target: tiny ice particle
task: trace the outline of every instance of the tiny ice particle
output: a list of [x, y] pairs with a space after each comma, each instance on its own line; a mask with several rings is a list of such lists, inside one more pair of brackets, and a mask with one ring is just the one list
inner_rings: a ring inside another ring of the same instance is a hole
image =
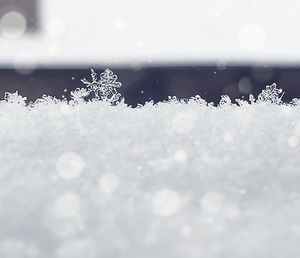
[[73, 179], [78, 177], [81, 173], [85, 165], [85, 164], [81, 157], [77, 154], [73, 152], [66, 152], [61, 155], [58, 159], [56, 163], [56, 168], [58, 173], [62, 178], [67, 179]]
[[217, 213], [222, 207], [223, 201], [223, 197], [220, 193], [212, 191], [204, 194], [201, 200], [201, 208], [207, 213]]
[[99, 188], [102, 192], [106, 194], [110, 194], [112, 193], [118, 188], [119, 184], [119, 177], [116, 175], [112, 173], [107, 173], [103, 175], [102, 175], [99, 180], [98, 183]]
[[174, 155], [174, 159], [179, 163], [186, 163], [188, 159], [188, 156], [185, 150], [179, 149], [181, 150], [177, 150]]
[[68, 192], [61, 196], [56, 199], [54, 205], [54, 216], [58, 218], [66, 218], [71, 217], [78, 216], [80, 212], [80, 202], [79, 198], [76, 194], [72, 192]]
[[181, 201], [180, 197], [177, 192], [171, 189], [163, 189], [159, 191], [154, 195], [152, 202], [153, 213], [162, 216], [170, 216], [177, 212], [180, 207], [181, 203]]
[[296, 136], [290, 136], [287, 141], [288, 145], [290, 148], [294, 148], [298, 147], [299, 143], [299, 138]]

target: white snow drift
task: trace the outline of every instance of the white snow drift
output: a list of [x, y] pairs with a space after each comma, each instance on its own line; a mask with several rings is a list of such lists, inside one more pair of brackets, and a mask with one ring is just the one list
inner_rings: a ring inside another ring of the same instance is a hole
[[23, 97], [11, 93], [0, 104], [0, 226], [0, 258], [76, 258], [123, 257], [150, 258], [249, 257], [299, 257], [300, 221], [300, 108], [296, 100], [291, 104], [282, 104], [279, 91], [274, 87], [269, 87], [256, 103], [251, 97], [251, 103], [239, 101], [239, 105], [232, 104], [225, 96], [217, 108], [197, 97], [186, 102], [173, 100], [155, 105], [148, 102], [145, 106], [133, 109], [122, 103], [114, 106], [104, 101], [78, 102], [59, 101], [49, 97], [26, 107]]

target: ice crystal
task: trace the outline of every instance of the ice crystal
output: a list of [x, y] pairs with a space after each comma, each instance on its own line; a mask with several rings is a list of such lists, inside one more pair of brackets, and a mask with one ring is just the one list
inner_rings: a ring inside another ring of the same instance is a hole
[[83, 78], [81, 81], [85, 84], [87, 88], [86, 89], [82, 89], [78, 88], [73, 92], [71, 93], [74, 100], [78, 100], [78, 99], [87, 97], [88, 96], [92, 93], [94, 93], [96, 99], [107, 101], [113, 104], [117, 103], [121, 96], [121, 94], [116, 90], [122, 86], [122, 82], [117, 82], [118, 77], [111, 70], [107, 68], [104, 72], [100, 74], [100, 78], [98, 79], [97, 73], [92, 69], [91, 68], [91, 73], [92, 81], [88, 81], [87, 79]]
[[300, 105], [300, 99], [296, 98], [293, 98], [291, 102], [290, 103], [291, 105], [296, 106]]
[[229, 96], [225, 95], [223, 95], [222, 94], [221, 99], [219, 103], [220, 106], [222, 107], [226, 105], [230, 105], [231, 104], [231, 100]]
[[251, 93], [249, 96], [249, 100], [251, 104], [255, 103], [255, 98]]
[[284, 93], [282, 93], [282, 89], [280, 89], [276, 88], [276, 84], [274, 83], [271, 85], [266, 86], [266, 89], [261, 92], [258, 96], [258, 102], [265, 102], [275, 104], [281, 104], [282, 102], [282, 98]]
[[77, 103], [84, 100], [85, 97], [89, 96], [90, 92], [85, 88], [77, 88], [73, 91], [71, 91], [71, 98]]
[[32, 102], [32, 106], [36, 105], [37, 104], [43, 104], [41, 103], [48, 104], [56, 104], [60, 102], [60, 100], [54, 97], [50, 96], [44, 94], [42, 97], [42, 98], [37, 99], [33, 104]]
[[25, 106], [26, 104], [27, 97], [23, 97], [17, 93], [19, 92], [17, 91], [14, 93], [12, 93], [6, 92], [4, 98], [5, 101], [11, 103], [20, 104]]

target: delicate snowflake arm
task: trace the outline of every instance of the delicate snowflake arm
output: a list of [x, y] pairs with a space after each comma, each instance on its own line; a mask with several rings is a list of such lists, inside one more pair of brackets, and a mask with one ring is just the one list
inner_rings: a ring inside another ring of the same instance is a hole
[[92, 68], [91, 70], [91, 74], [92, 80], [93, 82], [97, 82], [97, 74]]
[[90, 83], [91, 82], [87, 81], [88, 80], [84, 78], [80, 80], [82, 81], [81, 82], [87, 85], [90, 85]]
[[284, 93], [283, 93], [282, 89], [280, 89], [276, 88], [276, 84], [274, 82], [272, 85], [266, 86], [266, 89], [261, 92], [258, 97], [258, 102], [264, 102], [276, 104], [280, 104], [282, 102], [282, 98]]

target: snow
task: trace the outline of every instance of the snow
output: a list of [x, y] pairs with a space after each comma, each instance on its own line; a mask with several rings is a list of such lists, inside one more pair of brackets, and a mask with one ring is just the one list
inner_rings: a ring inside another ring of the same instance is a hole
[[68, 101], [46, 97], [30, 105], [25, 105], [25, 98], [15, 94], [8, 94], [0, 104], [0, 180], [0, 258], [31, 258], [36, 257], [57, 258], [140, 257], [182, 258], [251, 257], [299, 257], [300, 218], [300, 161], [299, 157], [300, 117], [299, 101], [294, 100], [292, 104], [282, 104], [281, 93], [274, 85], [268, 87], [256, 102], [252, 96], [249, 101], [238, 100], [238, 104], [232, 104], [229, 98], [223, 96], [219, 106], [210, 105], [198, 96], [185, 102], [174, 99], [154, 105], [150, 102], [137, 108], [128, 107], [122, 102], [113, 106], [109, 101]]

